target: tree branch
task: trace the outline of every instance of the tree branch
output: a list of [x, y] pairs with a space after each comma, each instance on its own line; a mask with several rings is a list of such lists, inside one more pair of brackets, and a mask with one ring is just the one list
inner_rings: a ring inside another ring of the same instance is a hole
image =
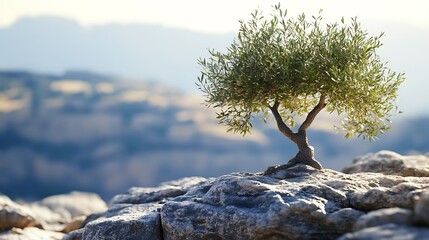
[[311, 125], [315, 118], [318, 113], [326, 106], [326, 102], [325, 101], [326, 99], [324, 95], [322, 94], [319, 99], [319, 101], [317, 105], [309, 112], [305, 120], [301, 125], [298, 131], [298, 133], [305, 133], [306, 129]]
[[279, 103], [277, 100], [272, 107], [269, 104], [269, 108], [270, 108], [272, 113], [274, 116], [277, 123], [278, 128], [281, 133], [293, 141], [294, 141], [294, 137], [295, 133], [285, 124], [279, 112], [278, 111]]

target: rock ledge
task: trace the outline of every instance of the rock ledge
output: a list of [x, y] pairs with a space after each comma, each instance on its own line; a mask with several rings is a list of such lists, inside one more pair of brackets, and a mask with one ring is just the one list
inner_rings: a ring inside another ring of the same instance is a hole
[[[188, 239], [326, 239], [428, 239], [429, 233], [429, 177], [416, 170], [411, 171], [409, 167], [401, 169], [407, 173], [397, 172], [393, 176], [388, 169], [381, 168], [377, 172], [359, 172], [347, 174], [327, 169], [319, 170], [303, 165], [298, 165], [291, 168], [272, 171], [268, 175], [261, 173], [233, 173], [209, 179], [199, 177], [187, 178], [162, 184], [153, 188], [132, 188], [126, 193], [115, 196], [110, 203], [108, 209], [102, 204], [95, 208], [82, 202], [48, 198], [35, 205], [27, 205], [22, 209], [6, 197], [0, 199], [0, 224], [4, 232], [0, 233], [0, 239], [34, 239], [25, 236], [47, 234], [37, 239], [64, 239], [68, 240], [93, 239], [163, 239], [167, 240]], [[393, 157], [402, 159], [402, 165], [412, 166], [409, 162], [415, 160], [390, 152], [383, 152], [363, 157], [361, 161], [355, 161], [354, 165], [359, 165], [359, 171], [368, 170], [376, 161], [389, 162]], [[41, 212], [48, 211], [57, 211], [49, 217], [40, 217]], [[21, 223], [12, 223], [3, 216], [20, 219]], [[67, 224], [58, 222], [60, 218], [67, 219]], [[87, 199], [98, 199], [93, 195], [86, 195]], [[71, 197], [80, 197], [75, 192]], [[77, 208], [72, 203], [82, 206]]]

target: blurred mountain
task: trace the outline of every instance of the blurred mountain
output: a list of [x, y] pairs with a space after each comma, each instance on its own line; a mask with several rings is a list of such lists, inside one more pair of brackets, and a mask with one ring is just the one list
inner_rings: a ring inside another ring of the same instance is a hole
[[[162, 85], [84, 72], [73, 71], [58, 75], [38, 74], [19, 71], [2, 71], [0, 75], [0, 192], [15, 198], [32, 199], [73, 190], [97, 192], [106, 199], [133, 186], [152, 186], [164, 181], [187, 176], [215, 176], [236, 171], [264, 171], [267, 166], [284, 163], [296, 154], [296, 148], [271, 125], [265, 125], [255, 121], [254, 133], [245, 137], [225, 133], [225, 128], [215, 123], [215, 114], [201, 104], [202, 99]], [[429, 152], [429, 122], [427, 118], [404, 120], [394, 125], [392, 130], [372, 144], [359, 139], [347, 140], [326, 130], [331, 126], [331, 118], [321, 115], [309, 133], [311, 143], [316, 149], [316, 156], [327, 168], [340, 169], [359, 155], [384, 149], [393, 150], [402, 154]]]
[[205, 34], [154, 25], [134, 24], [115, 24], [98, 26], [87, 28], [82, 27], [72, 20], [56, 17], [30, 17], [20, 19], [11, 26], [6, 28], [0, 28], [0, 51], [3, 55], [0, 59], [0, 68], [7, 69], [23, 69], [42, 72], [56, 73], [60, 74], [66, 69], [86, 69], [98, 72], [116, 74], [122, 76], [143, 77], [149, 80], [158, 80], [187, 90], [192, 89], [196, 90], [194, 83], [199, 70], [197, 63], [197, 58], [207, 56], [207, 47], [216, 48], [224, 48], [233, 39], [233, 35]]
[[[195, 82], [200, 70], [196, 60], [201, 57], [208, 57], [207, 47], [221, 51], [225, 50], [236, 34], [205, 34], [182, 29], [164, 27], [159, 25], [141, 24], [113, 24], [85, 27], [72, 20], [58, 17], [41, 16], [22, 18], [18, 20], [11, 26], [0, 28], [0, 69], [6, 70], [15, 69], [22, 69], [37, 72], [55, 73], [59, 75], [64, 71], [70, 69], [81, 69], [121, 76], [125, 76], [159, 82], [189, 92], [196, 92]], [[429, 53], [427, 42], [429, 41], [429, 29], [386, 21], [375, 22], [369, 21], [363, 23], [371, 35], [378, 35], [382, 32], [386, 32], [386, 36], [382, 40], [384, 45], [380, 50], [381, 57], [389, 62], [389, 66], [396, 71], [406, 72], [407, 81], [400, 87], [399, 102], [400, 109], [408, 114], [417, 115], [427, 114], [427, 107], [424, 103], [429, 101], [429, 97], [426, 93], [429, 83], [426, 78], [429, 74], [429, 70], [426, 66], [426, 59]], [[413, 99], [420, 99], [421, 103], [417, 102]]]
[[[68, 72], [62, 75], [53, 75], [33, 74], [26, 72], [0, 72], [0, 191], [8, 195], [25, 198], [45, 196], [54, 193], [77, 189], [98, 192], [106, 198], [131, 186], [151, 186], [163, 181], [191, 175], [216, 176], [226, 172], [238, 170], [249, 160], [254, 162], [267, 142], [266, 136], [257, 132], [244, 140], [241, 136], [224, 134], [224, 129], [213, 121], [215, 115], [201, 104], [202, 100], [159, 85], [110, 77], [101, 76], [84, 72]], [[247, 167], [248, 170], [262, 170], [267, 163], [260, 161]]]

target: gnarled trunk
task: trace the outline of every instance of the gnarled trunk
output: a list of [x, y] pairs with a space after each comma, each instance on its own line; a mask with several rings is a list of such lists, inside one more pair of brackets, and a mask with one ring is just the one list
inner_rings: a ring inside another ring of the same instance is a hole
[[296, 134], [297, 141], [293, 141], [297, 144], [298, 148], [298, 152], [295, 157], [290, 160], [289, 160], [288, 164], [292, 166], [299, 163], [305, 164], [313, 167], [317, 169], [321, 169], [323, 168], [319, 162], [314, 158], [314, 148], [308, 144], [308, 140], [305, 132], [301, 133]]
[[[308, 165], [313, 167], [317, 169], [322, 169], [321, 165], [314, 157], [314, 148], [309, 145], [306, 133], [307, 128], [311, 125], [317, 114], [326, 106], [325, 99], [324, 95], [320, 95], [319, 102], [314, 108], [307, 116], [305, 120], [301, 125], [298, 132], [294, 133], [284, 122], [278, 110], [280, 102], [276, 101], [273, 106], [269, 106], [276, 120], [280, 132], [294, 142], [297, 146], [299, 151], [295, 157], [290, 160], [287, 164], [282, 166], [281, 168], [288, 168], [295, 165], [300, 163]], [[269, 171], [270, 169], [266, 170]]]
[[287, 169], [296, 165], [297, 164], [304, 164], [320, 170], [324, 168], [322, 166], [314, 157], [314, 148], [308, 144], [308, 140], [304, 131], [301, 135], [297, 133], [294, 136], [293, 141], [291, 138], [291, 140], [297, 144], [299, 150], [295, 157], [291, 159], [287, 162], [287, 164], [276, 166], [269, 167], [264, 173], [264, 175], [270, 175], [273, 173], [283, 169]]

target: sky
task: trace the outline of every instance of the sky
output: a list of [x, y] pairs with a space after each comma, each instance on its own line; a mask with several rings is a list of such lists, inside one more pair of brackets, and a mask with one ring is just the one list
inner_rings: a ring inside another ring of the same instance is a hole
[[75, 20], [83, 26], [88, 27], [113, 23], [136, 23], [153, 24], [184, 29], [198, 32], [220, 34], [236, 32], [239, 27], [239, 20], [249, 19], [251, 13], [257, 8], [268, 14], [274, 5], [280, 2], [282, 7], [288, 9], [289, 16], [294, 16], [303, 12], [309, 15], [316, 15], [321, 8], [326, 21], [338, 21], [342, 16], [349, 18], [357, 16], [370, 33], [378, 34], [382, 31], [386, 32], [386, 37], [382, 39], [386, 46], [387, 51], [381, 50], [382, 56], [389, 60], [389, 66], [396, 71], [405, 72], [406, 80], [400, 89], [399, 95], [402, 102], [400, 103], [408, 112], [429, 115], [427, 109], [429, 82], [425, 79], [429, 74], [429, 67], [426, 59], [429, 52], [429, 47], [426, 43], [429, 38], [429, 1], [425, 0], [363, 0], [357, 1], [335, 0], [302, 0], [298, 1], [264, 0], [162, 0], [156, 1], [152, 0], [0, 0], [0, 28], [9, 26], [22, 17], [53, 16], [63, 17]]
[[274, 5], [281, 2], [282, 7], [288, 8], [291, 15], [303, 12], [310, 14], [316, 14], [320, 9], [324, 9], [324, 16], [333, 20], [338, 19], [342, 16], [349, 17], [357, 16], [361, 19], [370, 20], [385, 20], [401, 22], [422, 27], [429, 27], [429, 18], [426, 14], [429, 10], [429, 1], [423, 0], [409, 0], [405, 1], [387, 0], [364, 0], [356, 1], [334, 0], [302, 0], [298, 1], [264, 0], [165, 0], [156, 1], [152, 0], [0, 0], [0, 26], [7, 26], [23, 16], [32, 16], [49, 15], [65, 17], [74, 19], [84, 26], [90, 26], [111, 23], [152, 23], [202, 32], [215, 33], [224, 33], [238, 30], [238, 19], [246, 19], [253, 10], [257, 8], [267, 12]]

